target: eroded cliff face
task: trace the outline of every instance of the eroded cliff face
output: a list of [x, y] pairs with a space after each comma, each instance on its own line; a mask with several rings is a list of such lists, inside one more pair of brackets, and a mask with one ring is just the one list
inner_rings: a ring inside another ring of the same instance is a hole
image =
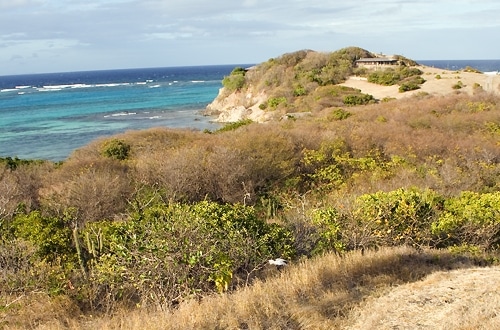
[[250, 119], [256, 122], [264, 122], [271, 119], [271, 114], [259, 108], [259, 106], [267, 101], [268, 97], [264, 91], [259, 92], [255, 91], [250, 87], [243, 90], [240, 90], [230, 93], [224, 88], [220, 88], [218, 96], [206, 107], [205, 115], [216, 116], [215, 122], [235, 122], [241, 120]]

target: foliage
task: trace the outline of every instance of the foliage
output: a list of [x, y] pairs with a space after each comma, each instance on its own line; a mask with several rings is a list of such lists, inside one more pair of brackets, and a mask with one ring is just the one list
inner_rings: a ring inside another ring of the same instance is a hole
[[106, 157], [115, 159], [120, 160], [124, 160], [128, 158], [130, 153], [131, 147], [129, 144], [122, 140], [115, 139], [111, 139], [103, 143], [101, 150], [101, 154]]
[[44, 162], [43, 160], [34, 160], [20, 159], [17, 157], [11, 158], [13, 157], [6, 157], [4, 158], [0, 157], [0, 164], [5, 164], [6, 167], [11, 170], [14, 170], [23, 165], [40, 164]]
[[353, 212], [353, 217], [360, 223], [360, 227], [369, 232], [369, 240], [364, 244], [377, 246], [382, 245], [386, 246], [397, 245], [427, 246], [431, 242], [430, 229], [430, 224], [435, 220], [437, 212], [442, 204], [442, 198], [434, 192], [429, 190], [422, 191], [415, 189], [399, 189], [389, 192], [380, 192], [362, 195], [356, 199], [356, 206]]
[[244, 126], [251, 124], [253, 121], [250, 119], [244, 119], [236, 122], [230, 123], [225, 124], [224, 126], [216, 130], [215, 133], [225, 132], [230, 131], [232, 131]]
[[388, 158], [375, 148], [369, 151], [364, 155], [356, 157], [350, 152], [348, 144], [340, 138], [332, 141], [324, 141], [317, 150], [304, 150], [302, 162], [304, 166], [303, 184], [311, 188], [326, 192], [332, 189], [340, 189], [347, 186], [349, 182], [359, 177], [367, 174], [375, 176], [382, 175], [393, 165]]
[[286, 104], [287, 100], [285, 97], [272, 97], [274, 98], [270, 98], [267, 102], [268, 107], [273, 108], [271, 109], [275, 109], [281, 104]]
[[384, 70], [376, 70], [369, 74], [368, 78], [368, 82], [374, 83], [382, 85], [389, 86], [397, 84], [405, 79], [411, 77], [420, 76], [423, 72], [417, 68], [399, 67], [395, 69], [393, 68], [388, 68]]
[[341, 234], [343, 229], [341, 225], [342, 224], [341, 215], [335, 208], [330, 207], [328, 208], [313, 210], [311, 214], [311, 223], [317, 228], [318, 236], [317, 240], [314, 243], [312, 253], [313, 255], [320, 254], [330, 251], [343, 252], [346, 250], [346, 245], [342, 240], [342, 236]]
[[419, 89], [421, 84], [422, 84], [426, 81], [421, 77], [419, 76], [417, 77], [413, 77], [404, 81], [400, 83], [399, 92], [404, 92], [408, 91], [415, 90]]
[[74, 220], [70, 211], [61, 217], [53, 216], [45, 216], [39, 211], [34, 211], [28, 214], [21, 214], [16, 217], [12, 224], [12, 229], [15, 233], [16, 237], [24, 239], [28, 241], [37, 247], [37, 253], [42, 260], [54, 261], [60, 258], [66, 261], [72, 261], [75, 255], [75, 251], [72, 242], [72, 236], [70, 226]]
[[[498, 193], [500, 189], [499, 102], [497, 96], [484, 93], [474, 95], [456, 94], [444, 97], [408, 98], [335, 112], [340, 117], [352, 113], [348, 120], [331, 120], [335, 109], [343, 108], [342, 99], [347, 95], [359, 95], [358, 91], [341, 86], [323, 86], [300, 75], [301, 84], [308, 94], [302, 96], [321, 111], [322, 118], [252, 125], [219, 134], [205, 134], [191, 130], [156, 129], [125, 133], [114, 139], [128, 142], [132, 151], [125, 162], [102, 156], [100, 140], [78, 150], [63, 164], [18, 164], [15, 169], [0, 165], [0, 288], [13, 298], [34, 292], [37, 296], [63, 294], [82, 309], [75, 316], [97, 311], [114, 312], [122, 305], [128, 311], [139, 306], [165, 308], [176, 306], [180, 301], [243, 287], [255, 278], [270, 280], [276, 269], [264, 265], [267, 258], [283, 257], [294, 260], [333, 251], [342, 253], [354, 249], [404, 244], [444, 248], [461, 255], [498, 251]], [[329, 62], [327, 54], [304, 52], [303, 56], [291, 57], [286, 60], [300, 65]], [[274, 96], [286, 97], [288, 106], [305, 110], [292, 94], [296, 85], [285, 83]], [[271, 67], [284, 75], [295, 75], [295, 68]], [[18, 305], [31, 312], [29, 303], [21, 297]]]
[[462, 70], [465, 72], [478, 73], [482, 73], [481, 71], [475, 68], [468, 66], [467, 66]]
[[459, 80], [456, 84], [452, 85], [452, 88], [455, 89], [460, 89], [464, 87], [463, 83], [460, 81]]
[[120, 223], [92, 223], [81, 233], [82, 241], [87, 242], [85, 248], [92, 257], [90, 261], [90, 277], [112, 296], [120, 297], [128, 290], [128, 295], [139, 296], [141, 304], [171, 305], [180, 297], [186, 297], [192, 294], [214, 291], [222, 292], [243, 281], [266, 260], [278, 256], [287, 258], [293, 255], [292, 239], [285, 229], [275, 225], [269, 225], [258, 219], [253, 208], [240, 205], [224, 205], [208, 202], [201, 202], [193, 205], [171, 204], [159, 204], [134, 212], [129, 221]]
[[344, 104], [353, 106], [354, 105], [364, 105], [375, 102], [375, 98], [371, 95], [367, 94], [364, 94], [360, 95], [349, 95], [345, 96], [343, 100]]
[[327, 116], [328, 120], [342, 120], [346, 119], [352, 115], [352, 113], [341, 108], [339, 108], [334, 110]]
[[459, 197], [447, 199], [444, 205], [444, 210], [440, 217], [432, 225], [432, 232], [440, 236], [444, 244], [448, 246], [459, 244], [471, 244], [482, 247], [484, 249], [496, 248], [500, 242], [500, 192], [488, 193], [481, 194], [469, 191], [463, 191]]
[[229, 76], [225, 76], [222, 81], [222, 83], [224, 87], [225, 88], [230, 91], [230, 92], [239, 90], [244, 86], [245, 82], [245, 77], [246, 71], [245, 69], [240, 67], [235, 67], [237, 68], [233, 69]]
[[301, 85], [297, 85], [299, 86], [296, 86], [293, 92], [293, 94], [295, 97], [307, 95], [307, 90]]

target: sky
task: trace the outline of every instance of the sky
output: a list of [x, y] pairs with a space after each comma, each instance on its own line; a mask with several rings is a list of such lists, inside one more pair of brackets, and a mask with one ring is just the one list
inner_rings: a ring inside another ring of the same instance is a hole
[[351, 46], [360, 47], [375, 53], [403, 55], [414, 60], [493, 59], [500, 59], [500, 0], [359, 0], [355, 1], [325, 0], [147, 0], [0, 0], [0, 75], [114, 69], [226, 64], [257, 64], [290, 52], [305, 49], [328, 52]]

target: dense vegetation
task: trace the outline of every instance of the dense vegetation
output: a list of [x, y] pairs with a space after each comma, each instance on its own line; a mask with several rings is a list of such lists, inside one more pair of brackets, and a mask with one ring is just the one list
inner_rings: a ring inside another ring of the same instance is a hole
[[[267, 96], [267, 100], [257, 106], [261, 109], [281, 114], [301, 112], [316, 112], [329, 108], [359, 105], [373, 103], [377, 101], [372, 95], [365, 94], [357, 89], [338, 85], [354, 75], [365, 77], [368, 81], [382, 85], [400, 85], [399, 91], [402, 93], [420, 88], [425, 81], [421, 76], [422, 72], [414, 66], [418, 63], [400, 56], [395, 56], [397, 60], [397, 65], [385, 69], [377, 68], [357, 67], [356, 61], [361, 58], [371, 58], [377, 56], [365, 50], [357, 47], [348, 47], [331, 53], [327, 53], [304, 50], [285, 54], [277, 58], [273, 58], [251, 68], [236, 68], [227, 76], [223, 80], [224, 91], [222, 98], [232, 93], [249, 92], [255, 95], [263, 93]], [[245, 104], [246, 107], [254, 104]]]
[[[0, 298], [6, 301], [0, 312], [15, 313], [22, 306], [22, 297], [41, 293], [82, 313], [107, 313], [138, 308], [171, 309], [186, 301], [241, 288], [268, 276], [267, 260], [276, 257], [298, 260], [332, 252], [344, 254], [350, 251], [405, 245], [419, 249], [444, 248], [456, 253], [496, 253], [500, 240], [500, 106], [498, 97], [479, 91], [473, 96], [432, 97], [421, 95], [407, 100], [376, 104], [368, 97], [353, 97], [348, 111], [344, 109], [345, 104], [324, 106], [320, 97], [309, 106], [322, 108], [314, 118], [261, 125], [247, 121], [229, 125], [213, 133], [159, 128], [132, 132], [94, 142], [74, 152], [65, 162], [58, 164], [7, 159], [0, 164]], [[258, 67], [265, 83], [283, 88], [287, 106], [290, 88], [299, 94], [338, 93], [340, 86], [326, 86], [352, 73], [349, 63], [362, 54], [345, 52], [332, 56], [303, 51], [272, 60]], [[294, 74], [297, 86], [280, 86], [278, 74]], [[316, 61], [327, 63], [324, 70], [314, 70]], [[487, 262], [495, 262], [495, 257], [488, 257]]]

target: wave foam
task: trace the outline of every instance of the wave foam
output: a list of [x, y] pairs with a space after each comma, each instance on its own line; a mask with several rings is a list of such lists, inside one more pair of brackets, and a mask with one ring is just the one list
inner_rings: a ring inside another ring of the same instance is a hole
[[138, 114], [135, 112], [119, 112], [121, 113], [116, 113], [108, 115], [104, 115], [105, 118], [114, 117], [125, 116], [134, 115]]

